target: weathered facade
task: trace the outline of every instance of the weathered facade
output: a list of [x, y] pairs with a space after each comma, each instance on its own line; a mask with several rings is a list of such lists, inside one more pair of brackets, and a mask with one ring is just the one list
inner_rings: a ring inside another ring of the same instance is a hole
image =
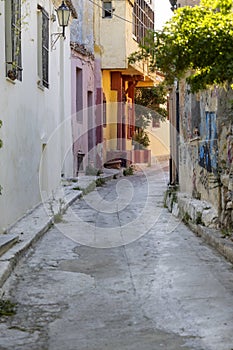
[[1, 30], [0, 51], [0, 118], [3, 123], [0, 133], [0, 137], [3, 141], [3, 147], [0, 151], [1, 170], [0, 175], [0, 183], [3, 189], [0, 198], [0, 231], [2, 232], [28, 211], [41, 202], [41, 195], [47, 197], [56, 189], [60, 182], [61, 175], [70, 176], [72, 172], [72, 160], [69, 154], [65, 157], [66, 147], [64, 140], [70, 145], [71, 141], [71, 128], [67, 129], [62, 127], [64, 120], [70, 116], [71, 112], [70, 94], [71, 88], [70, 83], [71, 79], [69, 37], [69, 25], [66, 29], [66, 40], [61, 36], [54, 46], [54, 33], [62, 32], [56, 20], [55, 9], [60, 3], [48, 0], [30, 1], [22, 1], [10, 0], [0, 2], [1, 21], [0, 26]]
[[[233, 216], [233, 161], [232, 157], [233, 149], [233, 114], [232, 109], [233, 91], [229, 86], [224, 88], [214, 87], [208, 90], [199, 92], [198, 94], [190, 94], [190, 88], [184, 80], [176, 82], [170, 93], [170, 112], [171, 120], [170, 133], [171, 137], [170, 170], [170, 185], [178, 184], [181, 193], [187, 194], [186, 200], [182, 199], [180, 201], [181, 207], [185, 201], [189, 204], [184, 205], [188, 211], [188, 216], [207, 225], [216, 227], [221, 226], [232, 230]], [[194, 5], [192, 1], [180, 2], [176, 6]], [[194, 201], [199, 199], [199, 203]]]
[[[94, 39], [94, 19], [93, 15], [94, 11], [92, 3], [84, 1], [74, 1], [73, 3], [79, 17], [73, 21], [71, 27], [71, 68], [72, 76], [71, 80], [72, 92], [71, 98], [72, 108], [72, 123], [73, 145], [73, 161], [74, 159], [73, 175], [76, 177], [79, 171], [84, 171], [90, 162], [94, 165], [95, 161], [96, 131], [96, 122], [95, 109], [96, 102], [95, 79]], [[101, 75], [101, 71], [99, 71], [99, 75]]]
[[139, 2], [138, 0], [133, 1], [129, 0], [123, 1], [99, 1], [96, 2], [95, 11], [95, 55], [101, 64], [102, 72], [102, 83], [103, 89], [102, 93], [103, 105], [103, 139], [104, 145], [103, 150], [104, 160], [107, 161], [116, 158], [124, 159], [126, 163], [133, 161], [132, 142], [132, 138], [134, 130], [134, 90], [136, 86], [153, 86], [154, 82], [154, 77], [150, 76], [147, 65], [141, 64], [129, 65], [128, 60], [129, 55], [138, 49], [138, 43], [146, 35], [146, 29], [154, 29], [154, 13], [150, 2], [143, 0]]
[[217, 87], [194, 95], [189, 93], [187, 85], [183, 82], [180, 85], [180, 97], [179, 110], [180, 114], [179, 157], [179, 178], [180, 190], [187, 193], [194, 198], [207, 201], [216, 209], [218, 219], [215, 220], [216, 224], [220, 224], [228, 228], [232, 227], [233, 218], [232, 214], [233, 184], [233, 175], [232, 157], [233, 141], [232, 127], [233, 123], [231, 101], [233, 95], [231, 89], [225, 90]]

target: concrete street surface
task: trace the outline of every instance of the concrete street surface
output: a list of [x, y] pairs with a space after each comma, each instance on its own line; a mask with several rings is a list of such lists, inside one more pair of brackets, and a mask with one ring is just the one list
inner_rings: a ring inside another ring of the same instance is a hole
[[17, 303], [17, 314], [11, 317], [0, 317], [0, 350], [180, 350], [233, 350], [233, 272], [232, 265], [195, 235], [178, 219], [172, 216], [163, 205], [163, 196], [167, 182], [167, 172], [158, 166], [154, 168], [145, 168], [140, 170], [133, 176], [121, 177], [105, 184], [74, 203], [60, 219], [27, 254], [21, 261], [3, 287], [4, 297], [9, 298]]

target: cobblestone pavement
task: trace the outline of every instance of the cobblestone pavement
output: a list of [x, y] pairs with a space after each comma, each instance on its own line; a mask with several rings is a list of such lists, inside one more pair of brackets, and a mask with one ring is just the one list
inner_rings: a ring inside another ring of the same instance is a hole
[[61, 222], [52, 227], [37, 244], [22, 260], [4, 286], [5, 295], [18, 303], [16, 316], [8, 318], [0, 317], [0, 350], [131, 350], [185, 350], [189, 349], [206, 350], [231, 350], [233, 346], [233, 273], [232, 265], [205, 244], [182, 223], [171, 215], [163, 206], [163, 193], [166, 187], [167, 174], [159, 169], [147, 169], [132, 176], [116, 179], [95, 190], [74, 203], [63, 217]]

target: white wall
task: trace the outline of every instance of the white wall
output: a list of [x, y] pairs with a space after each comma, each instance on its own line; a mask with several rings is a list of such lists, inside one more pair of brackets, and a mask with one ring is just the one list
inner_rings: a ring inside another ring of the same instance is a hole
[[[54, 50], [50, 52], [49, 57], [50, 61], [49, 66], [50, 73], [49, 77], [50, 87], [42, 89], [38, 87], [37, 60], [37, 1], [26, 1], [28, 14], [23, 25], [22, 40], [22, 54], [23, 80], [12, 82], [5, 77], [5, 53], [4, 2], [0, 1], [0, 8], [1, 15], [0, 28], [0, 115], [3, 125], [0, 131], [0, 137], [5, 144], [0, 151], [0, 183], [4, 189], [0, 200], [0, 232], [10, 225], [41, 201], [39, 181], [39, 173], [42, 166], [42, 186], [48, 195], [59, 185], [61, 171], [66, 172], [68, 176], [72, 168], [69, 158], [62, 170], [63, 155], [67, 146], [63, 144], [64, 138], [69, 145], [71, 141], [71, 130], [67, 127], [67, 135], [63, 127], [57, 134], [56, 142], [50, 142], [50, 137], [54, 131], [61, 123], [65, 119], [71, 115], [70, 91], [70, 62], [69, 39], [69, 29], [67, 33], [67, 38], [63, 44], [63, 39], [58, 41]], [[52, 3], [48, 0], [38, 1], [47, 11], [51, 15], [53, 11]], [[50, 21], [50, 32], [56, 32], [60, 31], [55, 22]], [[43, 145], [47, 144], [45, 149], [46, 159], [40, 164]]]

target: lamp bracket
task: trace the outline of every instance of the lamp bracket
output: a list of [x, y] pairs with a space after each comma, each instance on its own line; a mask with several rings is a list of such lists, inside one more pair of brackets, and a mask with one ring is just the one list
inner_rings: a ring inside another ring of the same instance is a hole
[[51, 50], [55, 50], [55, 45], [57, 42], [59, 38], [63, 36], [65, 39], [64, 34], [63, 32], [58, 32], [60, 33], [52, 33], [51, 36]]

